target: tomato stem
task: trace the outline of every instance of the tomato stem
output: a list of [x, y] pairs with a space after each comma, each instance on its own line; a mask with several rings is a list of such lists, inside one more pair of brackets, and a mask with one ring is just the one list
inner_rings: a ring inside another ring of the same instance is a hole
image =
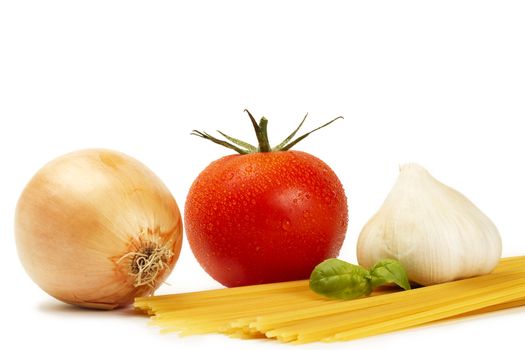
[[257, 136], [259, 141], [259, 152], [270, 152], [273, 150], [272, 149], [269, 143], [268, 133], [267, 128], [268, 120], [264, 117], [262, 117], [259, 123], [259, 132]]
[[248, 143], [228, 135], [220, 131], [217, 132], [231, 142], [218, 139], [207, 133], [196, 130], [192, 130], [191, 134], [208, 140], [233, 150], [241, 154], [272, 152], [285, 151], [289, 150], [299, 142], [314, 132], [329, 125], [330, 124], [339, 119], [345, 119], [341, 116], [337, 117], [326, 123], [306, 133], [292, 141], [292, 140], [304, 123], [309, 113], [306, 114], [297, 128], [286, 138], [279, 144], [272, 148], [269, 141], [267, 128], [268, 122], [267, 118], [262, 117], [258, 123], [251, 113], [247, 109], [243, 110], [247, 113], [251, 121], [258, 141], [258, 148]]

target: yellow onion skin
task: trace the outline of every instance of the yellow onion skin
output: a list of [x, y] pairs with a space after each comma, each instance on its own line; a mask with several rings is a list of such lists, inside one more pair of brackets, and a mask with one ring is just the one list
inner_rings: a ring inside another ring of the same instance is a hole
[[[15, 230], [17, 248], [20, 259], [29, 276], [47, 293], [64, 302], [90, 308], [111, 309], [128, 305], [138, 296], [150, 295], [165, 279], [171, 271], [179, 256], [182, 242], [182, 222], [177, 203], [166, 187], [156, 175], [140, 162], [122, 153], [101, 149], [89, 149], [66, 154], [48, 163], [34, 175], [22, 193], [16, 209]], [[147, 271], [139, 268], [152, 261]], [[152, 252], [161, 252], [153, 257]]]

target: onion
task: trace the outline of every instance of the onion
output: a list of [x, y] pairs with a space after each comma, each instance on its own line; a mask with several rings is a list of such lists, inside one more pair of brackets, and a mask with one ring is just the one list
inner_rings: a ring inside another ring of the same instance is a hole
[[138, 161], [121, 153], [107, 150], [94, 149], [74, 152], [60, 157], [47, 164], [32, 178], [20, 197], [16, 210], [15, 229], [18, 254], [28, 274], [47, 293], [64, 302], [90, 308], [111, 309], [130, 304], [136, 296], [150, 295], [167, 277], [179, 256], [182, 240], [182, 223], [178, 206], [169, 191], [156, 175]]

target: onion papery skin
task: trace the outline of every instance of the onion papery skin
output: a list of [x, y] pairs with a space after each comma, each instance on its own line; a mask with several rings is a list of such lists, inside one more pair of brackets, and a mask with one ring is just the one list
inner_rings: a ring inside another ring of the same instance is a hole
[[[39, 170], [24, 189], [17, 205], [15, 219], [15, 232], [18, 254], [25, 269], [34, 282], [50, 295], [64, 302], [89, 308], [110, 309], [129, 305], [137, 296], [151, 295], [170, 273], [179, 256], [182, 242], [182, 222], [177, 203], [167, 188], [157, 176], [140, 162], [122, 153], [101, 149], [89, 149], [70, 153], [55, 159]], [[161, 251], [153, 273], [146, 279], [137, 277], [139, 258], [148, 259], [153, 251]]]

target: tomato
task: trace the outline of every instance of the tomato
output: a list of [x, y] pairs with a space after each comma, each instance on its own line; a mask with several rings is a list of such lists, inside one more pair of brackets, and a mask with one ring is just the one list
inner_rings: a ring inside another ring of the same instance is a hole
[[348, 222], [348, 208], [344, 190], [336, 174], [321, 160], [305, 152], [282, 150], [225, 156], [213, 162], [199, 174], [190, 189], [185, 206], [185, 218], [186, 234], [195, 257], [212, 278], [229, 287], [309, 278], [314, 267], [325, 259], [337, 256], [344, 240]]

